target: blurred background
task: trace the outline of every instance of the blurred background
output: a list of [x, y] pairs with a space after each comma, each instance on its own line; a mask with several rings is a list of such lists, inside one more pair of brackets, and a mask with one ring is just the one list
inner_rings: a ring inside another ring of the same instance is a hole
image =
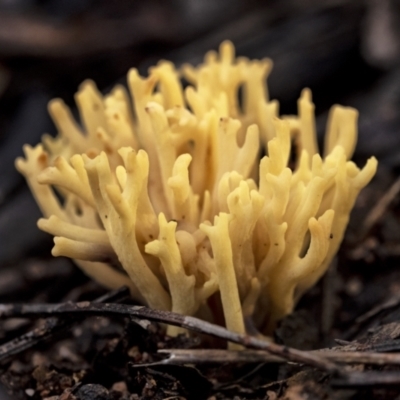
[[[377, 183], [369, 191], [372, 201], [378, 197], [376, 187], [386, 190], [393, 181], [400, 163], [400, 67], [400, 1], [394, 0], [172, 0], [149, 0], [145, 2], [126, 0], [0, 0], [0, 300], [60, 300], [67, 279], [76, 279], [78, 273], [68, 260], [50, 258], [51, 237], [39, 231], [35, 225], [40, 214], [23, 179], [14, 169], [14, 159], [22, 154], [23, 143], [36, 144], [44, 132], [55, 134], [54, 127], [48, 116], [46, 105], [51, 98], [61, 97], [73, 108], [73, 94], [84, 79], [93, 79], [102, 91], [106, 91], [116, 82], [125, 82], [125, 75], [130, 67], [137, 67], [142, 74], [146, 74], [147, 68], [162, 58], [171, 60], [179, 65], [185, 62], [200, 63], [206, 50], [217, 48], [221, 41], [229, 38], [236, 46], [237, 54], [254, 58], [270, 57], [275, 63], [268, 82], [271, 97], [280, 100], [282, 114], [295, 113], [301, 88], [312, 88], [318, 121], [319, 134], [323, 134], [328, 108], [335, 103], [357, 107], [360, 112], [360, 136], [355, 158], [361, 165], [370, 154], [381, 160]], [[387, 230], [391, 240], [398, 240], [397, 222]], [[50, 281], [52, 286], [45, 292], [39, 290], [48, 286]]]

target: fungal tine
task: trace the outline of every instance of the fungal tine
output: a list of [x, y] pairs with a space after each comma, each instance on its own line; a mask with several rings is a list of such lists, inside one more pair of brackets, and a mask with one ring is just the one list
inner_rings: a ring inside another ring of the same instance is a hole
[[231, 242], [229, 232], [229, 224], [230, 216], [225, 213], [220, 213], [214, 220], [214, 225], [210, 226], [202, 223], [199, 228], [209, 237], [213, 251], [218, 282], [224, 313], [226, 326], [230, 330], [240, 333], [244, 333], [245, 329], [238, 288], [237, 280], [234, 267]]
[[[186, 275], [179, 249], [176, 241], [175, 234], [177, 223], [174, 221], [167, 222], [164, 214], [160, 213], [158, 218], [160, 230], [158, 239], [148, 243], [145, 247], [146, 253], [156, 256], [160, 259], [166, 275], [171, 296], [172, 302], [172, 311], [185, 315], [193, 315], [197, 310], [199, 305], [196, 299], [194, 287], [195, 285], [195, 277]], [[183, 331], [180, 328], [171, 326], [167, 329], [170, 334], [175, 336]]]
[[48, 110], [60, 134], [67, 139], [70, 144], [73, 148], [76, 153], [81, 153], [85, 151], [88, 146], [87, 140], [85, 136], [74, 119], [70, 110], [61, 99], [54, 99], [49, 102], [48, 106]]
[[[135, 228], [140, 188], [143, 183], [143, 174], [133, 179], [131, 171], [135, 166], [135, 155], [132, 151], [127, 157], [127, 186], [128, 190], [122, 195], [118, 186], [114, 184], [106, 155], [102, 153], [93, 160], [86, 159], [85, 164], [96, 205], [112, 246], [125, 270], [137, 287], [140, 293], [152, 308], [161, 309], [170, 309], [171, 301], [170, 296], [162, 286], [159, 279], [145, 262], [137, 243]], [[134, 188], [130, 188], [129, 182], [134, 182]]]
[[315, 120], [314, 113], [315, 106], [312, 102], [312, 97], [310, 89], [303, 89], [300, 99], [298, 101], [298, 107], [299, 117], [300, 127], [299, 125], [300, 135], [301, 149], [303, 149], [312, 157], [313, 155], [318, 153], [318, 149]]
[[188, 154], [183, 154], [177, 158], [174, 164], [172, 175], [168, 180], [168, 186], [173, 190], [174, 204], [174, 217], [179, 220], [184, 219], [196, 225], [199, 223], [199, 209], [198, 205], [199, 197], [198, 195], [194, 195], [189, 181], [189, 167], [192, 157]]
[[42, 230], [46, 232], [50, 233], [55, 236], [61, 236], [69, 239], [96, 244], [102, 245], [104, 247], [108, 246], [110, 253], [112, 250], [107, 234], [104, 230], [96, 229], [91, 229], [80, 226], [75, 225], [61, 219], [53, 215], [47, 219], [42, 218], [38, 220], [38, 227]]
[[85, 242], [76, 240], [72, 240], [64, 237], [59, 237], [55, 236], [54, 241], [55, 245], [52, 250], [52, 256], [64, 256], [79, 260], [88, 261], [95, 261], [111, 263], [117, 264], [118, 260], [112, 248], [109, 246], [96, 243]]
[[76, 154], [71, 160], [71, 164], [67, 162], [64, 158], [59, 156], [54, 159], [53, 166], [47, 168], [38, 175], [37, 179], [40, 184], [54, 185], [74, 194], [93, 207], [94, 203], [93, 197], [89, 189], [88, 180], [86, 172], [84, 171], [82, 158]]
[[37, 181], [37, 177], [48, 165], [48, 154], [43, 149], [42, 145], [38, 145], [32, 148], [31, 146], [27, 145], [23, 147], [26, 159], [18, 158], [15, 163], [18, 170], [24, 175], [33, 194], [44, 216], [49, 217], [55, 215], [63, 219], [67, 218], [63, 209], [59, 201], [55, 195], [51, 187], [47, 185], [42, 185]]

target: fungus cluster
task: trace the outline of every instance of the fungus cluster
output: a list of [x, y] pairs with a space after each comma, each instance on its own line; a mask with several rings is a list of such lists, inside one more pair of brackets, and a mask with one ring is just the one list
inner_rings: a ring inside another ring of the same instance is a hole
[[[359, 192], [374, 176], [378, 163], [372, 157], [361, 170], [350, 160], [357, 140], [357, 110], [335, 105], [330, 111], [323, 157], [318, 153], [313, 102], [309, 90], [304, 90], [298, 100], [298, 116], [279, 117], [277, 101], [269, 101], [266, 80], [272, 66], [271, 61], [235, 58], [233, 44], [224, 41], [219, 52], [208, 52], [203, 64], [197, 67], [185, 66], [178, 72], [171, 63], [163, 61], [151, 69], [147, 78], [142, 78], [134, 68], [128, 72], [129, 95], [123, 86], [116, 86], [110, 94], [103, 96], [92, 81], [84, 81], [75, 97], [81, 121], [77, 123], [66, 105], [59, 98], [50, 102], [49, 111], [59, 132], [57, 137], [44, 136], [42, 145], [24, 147], [25, 157], [16, 161], [17, 168], [25, 177], [44, 216], [38, 223], [39, 228], [54, 236], [53, 255], [71, 257], [85, 273], [108, 288], [128, 285], [133, 296], [153, 308], [197, 316], [221, 324], [236, 332], [245, 333], [245, 321], [251, 321], [260, 332], [268, 333], [277, 321], [292, 311], [298, 299], [323, 275], [341, 243], [351, 210]], [[169, 327], [169, 334], [178, 334], [179, 328]], [[181, 76], [190, 83], [183, 90]]]

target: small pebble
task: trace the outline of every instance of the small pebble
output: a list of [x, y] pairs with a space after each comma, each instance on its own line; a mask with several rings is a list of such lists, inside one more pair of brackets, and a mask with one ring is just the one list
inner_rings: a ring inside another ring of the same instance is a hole
[[111, 400], [111, 398], [107, 389], [101, 385], [99, 384], [88, 384], [81, 386], [78, 390], [75, 395], [76, 395], [77, 399], [82, 400]]
[[124, 393], [128, 391], [128, 389], [126, 383], [124, 381], [120, 381], [113, 384], [111, 390], [118, 392]]

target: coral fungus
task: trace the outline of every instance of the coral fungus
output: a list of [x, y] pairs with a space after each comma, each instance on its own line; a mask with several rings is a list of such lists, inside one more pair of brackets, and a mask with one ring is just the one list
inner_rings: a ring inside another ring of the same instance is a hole
[[[38, 221], [39, 228], [55, 236], [53, 255], [70, 257], [91, 277], [110, 289], [127, 284], [133, 295], [151, 307], [200, 317], [226, 325], [231, 331], [244, 332], [246, 319], [251, 320], [260, 331], [268, 332], [278, 320], [292, 311], [298, 299], [323, 275], [341, 243], [351, 210], [359, 191], [372, 179], [378, 162], [372, 157], [361, 170], [350, 160], [357, 140], [357, 112], [353, 109], [334, 105], [330, 113], [323, 157], [319, 155], [316, 139], [314, 109], [309, 89], [304, 90], [298, 103], [298, 116], [278, 117], [278, 102], [268, 100], [266, 80], [272, 66], [271, 60], [235, 59], [233, 44], [224, 41], [218, 53], [209, 51], [200, 67], [185, 66], [178, 72], [170, 62], [162, 61], [143, 79], [134, 68], [127, 74], [131, 98], [123, 86], [118, 86], [104, 97], [91, 81], [84, 82], [75, 97], [82, 123], [77, 123], [64, 103], [59, 98], [50, 102], [49, 111], [60, 133], [55, 139], [45, 135], [42, 145], [24, 148], [26, 158], [16, 160], [17, 169], [25, 176], [45, 218]], [[190, 85], [183, 90], [180, 77], [185, 76]], [[287, 166], [294, 152], [296, 157], [291, 169]], [[179, 328], [170, 328], [171, 335], [179, 332]]]

